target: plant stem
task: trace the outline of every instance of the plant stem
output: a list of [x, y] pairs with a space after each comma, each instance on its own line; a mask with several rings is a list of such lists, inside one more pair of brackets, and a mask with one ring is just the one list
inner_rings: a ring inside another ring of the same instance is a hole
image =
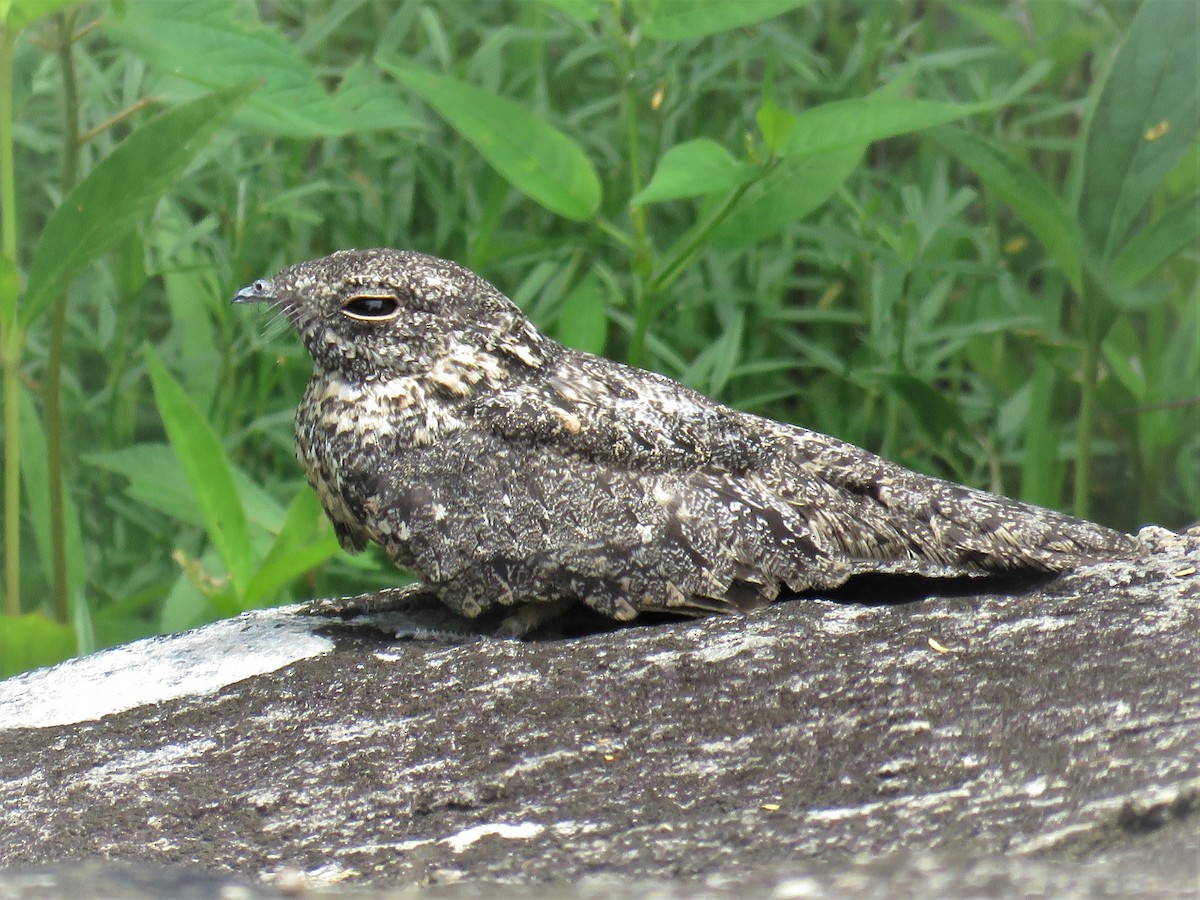
[[[20, 613], [20, 461], [19, 363], [22, 343], [16, 313], [16, 296], [5, 306], [0, 324], [0, 351], [2, 355], [5, 453], [4, 480], [5, 611], [12, 616]], [[12, 59], [13, 35], [0, 24], [0, 248], [3, 266], [12, 273], [14, 292], [17, 267], [17, 221], [15, 205], [15, 173], [12, 131]]]
[[1073, 503], [1073, 511], [1076, 516], [1086, 519], [1089, 514], [1089, 500], [1092, 435], [1095, 411], [1095, 396], [1098, 380], [1099, 342], [1099, 329], [1093, 320], [1094, 316], [1088, 315], [1085, 328], [1082, 367], [1081, 397], [1077, 436], [1076, 458]]
[[[47, 361], [45, 405], [48, 483], [53, 604], [56, 618], [64, 624], [69, 622], [70, 615], [68, 594], [64, 489], [63, 422], [61, 403], [61, 387], [65, 333], [67, 294], [65, 286], [69, 279], [64, 277], [64, 288], [55, 299], [51, 314], [51, 327]], [[76, 183], [79, 154], [79, 106], [76, 75], [73, 63], [72, 44], [75, 15], [69, 13], [58, 16], [58, 52], [62, 69], [64, 93], [64, 144], [61, 188], [64, 196], [68, 195]]]

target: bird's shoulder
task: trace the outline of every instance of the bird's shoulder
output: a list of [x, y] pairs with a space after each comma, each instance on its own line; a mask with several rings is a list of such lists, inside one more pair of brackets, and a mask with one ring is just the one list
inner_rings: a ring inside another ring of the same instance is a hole
[[648, 471], [714, 469], [740, 473], [760, 466], [766, 449], [756, 436], [749, 416], [719, 404], [669, 378], [592, 355], [565, 349], [550, 365], [476, 398], [470, 410], [477, 425], [508, 440], [537, 445], [546, 450]]

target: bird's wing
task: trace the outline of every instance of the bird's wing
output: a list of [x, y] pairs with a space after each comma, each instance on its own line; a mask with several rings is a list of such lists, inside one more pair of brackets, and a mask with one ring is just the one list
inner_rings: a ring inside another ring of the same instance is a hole
[[[729, 594], [737, 583], [753, 585], [758, 594], [771, 598], [781, 582], [796, 590], [837, 586], [853, 573], [888, 572], [949, 576], [1002, 571], [1058, 571], [1094, 558], [1139, 552], [1135, 539], [1075, 518], [912, 472], [848, 443], [818, 433], [733, 411], [662, 377], [595, 358], [572, 355], [556, 370], [490, 395], [479, 403], [480, 421], [507, 440], [537, 447], [544, 455], [585, 459], [635, 481], [651, 482], [676, 521], [678, 540], [693, 547], [698, 567], [706, 567]], [[696, 594], [715, 595], [718, 590], [693, 590]]]

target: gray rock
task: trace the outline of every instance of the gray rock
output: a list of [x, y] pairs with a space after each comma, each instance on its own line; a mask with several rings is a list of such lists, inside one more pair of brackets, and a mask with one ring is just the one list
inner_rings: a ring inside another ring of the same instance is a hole
[[[43, 867], [99, 858], [269, 880], [280, 873], [303, 873], [311, 886], [366, 882], [380, 888], [453, 885], [457, 896], [497, 884], [539, 884], [545, 896], [604, 896], [633, 888], [671, 897], [758, 893], [782, 898], [849, 894], [1149, 896], [1200, 892], [1200, 538], [1146, 528], [1139, 537], [1155, 550], [1142, 561], [1100, 563], [1025, 590], [934, 596], [896, 604], [895, 582], [867, 582], [854, 602], [800, 599], [743, 616], [662, 622], [563, 638], [522, 642], [475, 636], [398, 641], [380, 628], [422, 631], [392, 615], [336, 620], [288, 608], [254, 613], [181, 635], [152, 639], [0, 682], [0, 866]], [[0, 873], [0, 896], [59, 896], [11, 893], [11, 873]]]

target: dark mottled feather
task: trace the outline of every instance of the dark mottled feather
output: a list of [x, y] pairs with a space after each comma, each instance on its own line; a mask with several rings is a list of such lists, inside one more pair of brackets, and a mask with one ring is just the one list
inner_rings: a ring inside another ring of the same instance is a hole
[[1133, 538], [1078, 519], [918, 474], [835, 438], [728, 409], [664, 377], [565, 348], [537, 332], [516, 307], [493, 287], [456, 264], [409, 251], [346, 251], [292, 267], [239, 293], [237, 299], [271, 301], [296, 326], [315, 361], [314, 375], [297, 412], [298, 455], [345, 548], [355, 552], [374, 540], [400, 565], [415, 570], [450, 607], [472, 616], [497, 604], [573, 599], [621, 620], [650, 609], [705, 613], [752, 608], [773, 601], [780, 591], [833, 588], [859, 573], [911, 573], [939, 577], [1013, 571], [1058, 571], [1095, 559], [1141, 552]]

